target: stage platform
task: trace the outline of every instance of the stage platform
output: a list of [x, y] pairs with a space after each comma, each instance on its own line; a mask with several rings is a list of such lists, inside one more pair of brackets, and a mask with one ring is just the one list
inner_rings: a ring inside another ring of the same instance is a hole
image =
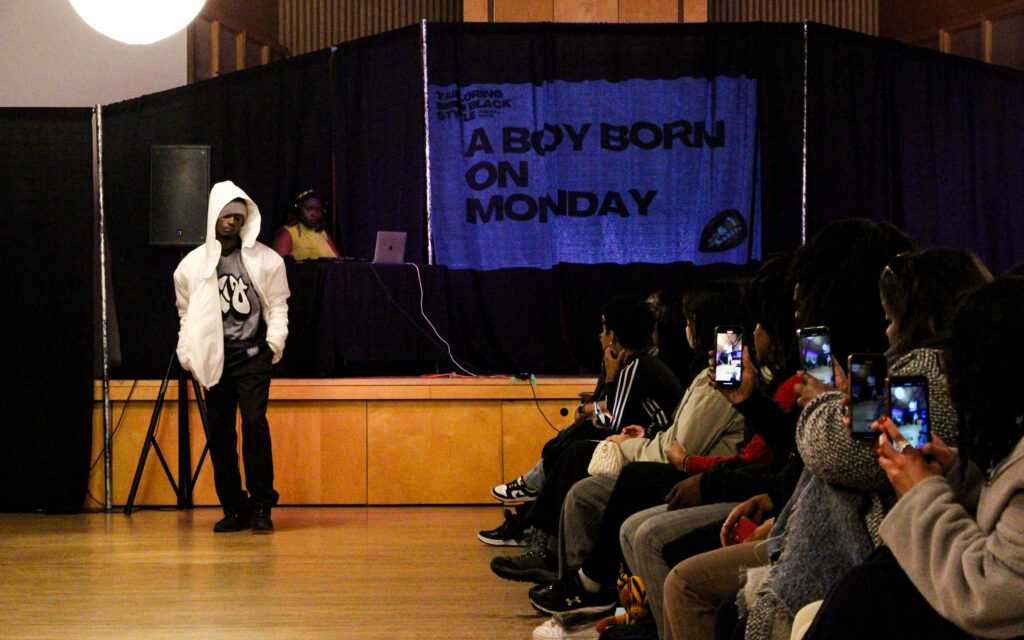
[[[534, 382], [507, 377], [456, 378], [440, 377], [314, 379], [273, 379], [268, 412], [274, 450], [275, 484], [282, 505], [492, 504], [490, 488], [529, 469], [537, 460], [543, 443], [569, 424], [581, 393], [594, 389], [595, 377], [540, 377]], [[110, 384], [112, 423], [116, 429], [112, 443], [112, 499], [115, 506], [126, 503], [158, 395], [160, 380], [114, 380]], [[96, 381], [93, 417], [93, 461], [85, 509], [100, 509], [104, 504], [103, 418], [102, 383]], [[175, 479], [178, 475], [177, 380], [170, 381], [154, 435]], [[175, 506], [176, 497], [155, 453], [150, 450], [134, 505], [139, 506]], [[195, 505], [217, 505], [211, 465], [208, 456], [200, 469], [193, 495]], [[190, 400], [190, 449], [193, 471], [206, 444], [195, 399]]]

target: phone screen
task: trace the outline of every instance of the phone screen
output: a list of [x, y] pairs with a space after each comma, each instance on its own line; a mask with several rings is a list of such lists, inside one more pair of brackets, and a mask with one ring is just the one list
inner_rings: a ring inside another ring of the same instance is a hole
[[922, 447], [928, 440], [929, 425], [928, 420], [928, 391], [927, 380], [924, 376], [891, 377], [888, 384], [889, 415], [892, 421], [899, 429], [907, 441], [916, 448]]
[[886, 375], [886, 358], [880, 354], [851, 354], [849, 358], [851, 431], [854, 438], [871, 439], [877, 438], [878, 432], [871, 430], [871, 424], [885, 413], [886, 405], [885, 379]]
[[748, 518], [744, 516], [737, 521], [729, 536], [730, 541], [735, 544], [741, 543], [744, 541], [757, 529], [758, 525]]
[[729, 387], [739, 386], [742, 375], [742, 330], [738, 327], [716, 327], [716, 343], [715, 380], [719, 385]]
[[834, 386], [834, 375], [829, 332], [827, 327], [811, 327], [798, 330], [801, 353], [801, 363], [805, 371], [810, 375], [830, 386]]

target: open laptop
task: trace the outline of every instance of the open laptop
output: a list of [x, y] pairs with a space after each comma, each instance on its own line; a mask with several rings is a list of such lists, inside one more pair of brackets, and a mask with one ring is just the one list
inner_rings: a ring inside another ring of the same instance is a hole
[[385, 231], [377, 231], [376, 244], [373, 262], [383, 264], [395, 264], [404, 262], [404, 258], [407, 235], [407, 232]]

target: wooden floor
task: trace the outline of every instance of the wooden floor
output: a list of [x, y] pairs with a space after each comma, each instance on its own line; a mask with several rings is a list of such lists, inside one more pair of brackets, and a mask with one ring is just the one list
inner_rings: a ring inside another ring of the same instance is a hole
[[526, 640], [544, 619], [530, 607], [526, 594], [529, 584], [503, 581], [492, 574], [488, 565], [494, 555], [515, 552], [488, 547], [476, 539], [477, 531], [501, 524], [501, 507], [445, 507], [287, 507], [274, 510], [275, 534], [261, 537], [247, 532], [214, 535], [210, 528], [221, 515], [219, 509], [168, 510], [64, 515], [0, 514], [0, 638], [171, 638], [224, 639], [277, 638]]

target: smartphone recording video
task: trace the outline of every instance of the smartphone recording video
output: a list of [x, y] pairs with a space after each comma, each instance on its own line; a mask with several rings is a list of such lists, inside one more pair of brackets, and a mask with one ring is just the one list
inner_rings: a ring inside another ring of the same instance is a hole
[[831, 350], [829, 329], [824, 326], [802, 328], [797, 331], [801, 353], [801, 364], [804, 370], [810, 375], [829, 386], [835, 386]]
[[742, 327], [736, 326], [716, 326], [715, 382], [719, 385], [725, 387], [739, 387], [742, 377]]
[[890, 418], [899, 429], [906, 440], [916, 448], [920, 448], [929, 441], [928, 402], [928, 391], [927, 378], [923, 376], [893, 376], [887, 382], [887, 389]]
[[885, 385], [887, 361], [883, 354], [851, 354], [848, 358], [849, 386], [849, 403], [851, 422], [851, 434], [856, 439], [875, 440], [879, 433], [871, 429], [872, 423], [884, 414], [886, 409], [886, 390]]

